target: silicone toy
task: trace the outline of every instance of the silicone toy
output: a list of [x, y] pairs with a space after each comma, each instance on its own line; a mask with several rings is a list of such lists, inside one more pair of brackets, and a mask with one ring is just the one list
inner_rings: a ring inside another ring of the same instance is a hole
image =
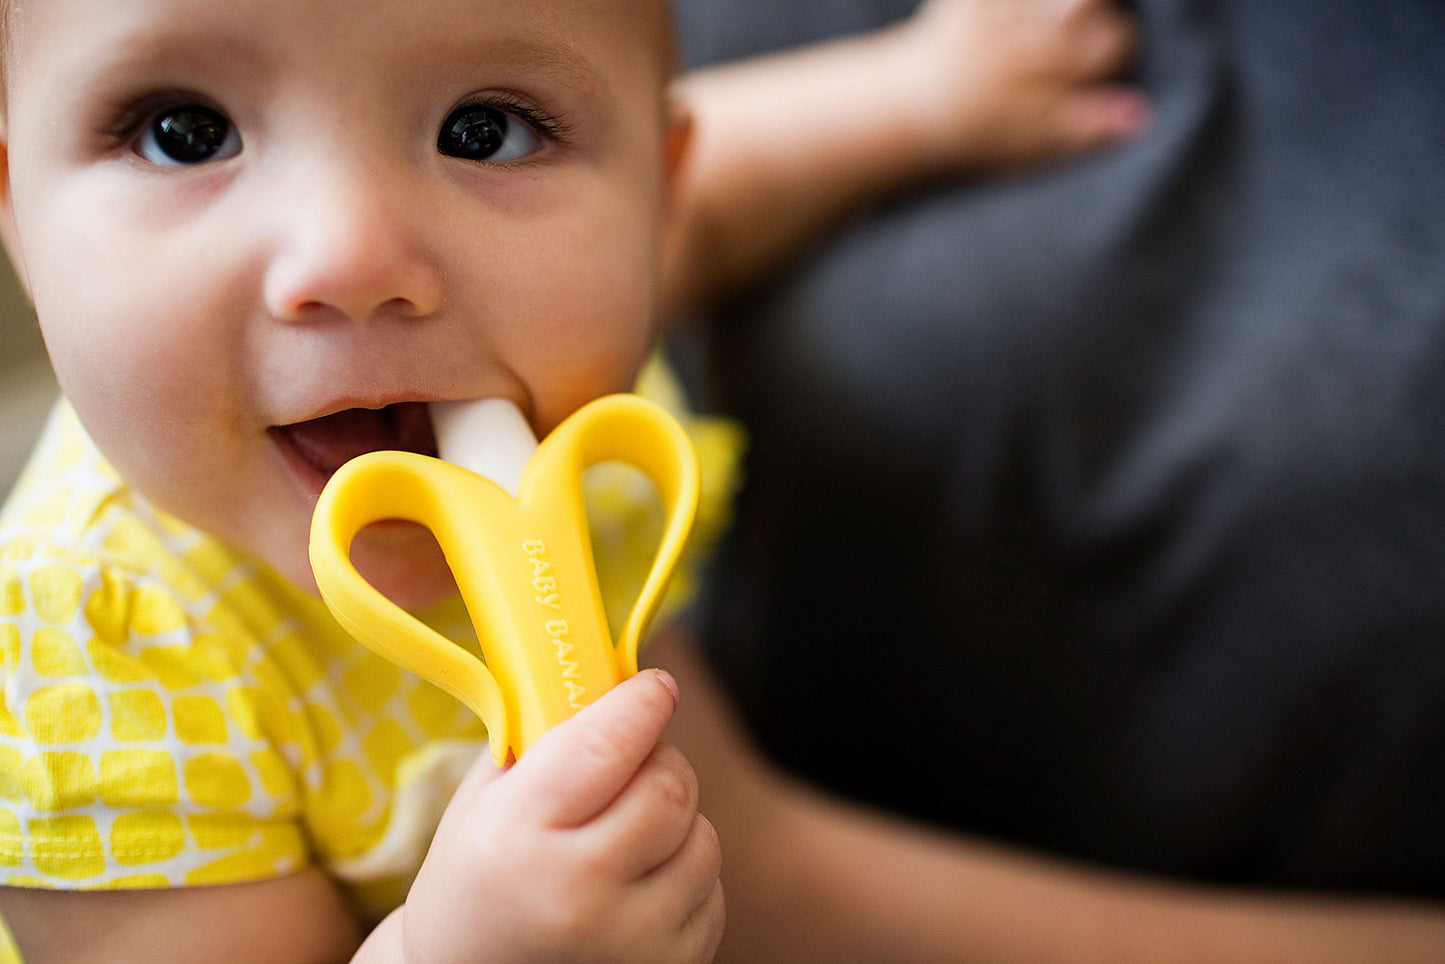
[[[333, 475], [319, 498], [311, 526], [310, 559], [321, 595], [342, 626], [376, 653], [437, 684], [476, 712], [488, 727], [493, 757], [499, 765], [520, 756], [546, 731], [637, 671], [637, 647], [684, 545], [696, 511], [699, 481], [696, 457], [686, 433], [666, 411], [635, 395], [610, 395], [587, 404], [537, 444], [522, 414], [507, 400], [433, 405], [441, 459], [400, 451], [371, 452], [350, 460]], [[586, 468], [610, 459], [632, 464], [650, 479], [661, 497], [666, 522], [652, 567], [615, 645], [611, 639], [594, 570], [581, 479]], [[443, 550], [478, 634], [482, 659], [423, 624], [363, 580], [348, 558], [353, 537], [370, 523], [390, 519], [406, 519], [428, 527]]]

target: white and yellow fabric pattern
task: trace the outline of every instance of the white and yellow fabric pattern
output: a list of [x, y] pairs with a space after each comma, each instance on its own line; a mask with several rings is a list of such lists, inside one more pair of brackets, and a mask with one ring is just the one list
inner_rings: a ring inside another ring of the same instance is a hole
[[[347, 637], [319, 602], [272, 572], [150, 505], [115, 475], [62, 402], [0, 522], [0, 881], [13, 886], [84, 889], [188, 886], [266, 878], [317, 864], [344, 884], [363, 916], [375, 919], [400, 902], [456, 782], [484, 745], [485, 734], [477, 719], [443, 692], [393, 667]], [[740, 437], [726, 425], [685, 418], [705, 462], [701, 534], [719, 531], [730, 499]], [[613, 491], [602, 496], [598, 566], [618, 574], [603, 583], [622, 594], [631, 572], [644, 570], [631, 530], [631, 499]], [[423, 617], [453, 639], [469, 638], [464, 609], [455, 602]]]

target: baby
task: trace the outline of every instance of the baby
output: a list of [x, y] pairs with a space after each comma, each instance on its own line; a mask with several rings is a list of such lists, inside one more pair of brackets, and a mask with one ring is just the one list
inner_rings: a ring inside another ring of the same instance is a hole
[[[501, 396], [518, 404], [540, 437], [590, 398], [635, 386], [661, 316], [776, 265], [852, 205], [941, 167], [884, 128], [863, 143], [846, 108], [737, 94], [730, 74], [689, 84], [707, 147], [690, 162], [692, 118], [669, 92], [673, 45], [662, 0], [36, 0], [5, 5], [0, 231], [35, 307], [65, 399], [0, 522], [0, 910], [28, 960], [544, 960], [692, 961], [711, 957], [724, 921], [716, 834], [696, 810], [696, 777], [679, 752], [659, 742], [678, 695], [666, 673], [639, 673], [548, 734], [501, 776], [489, 764], [482, 726], [447, 695], [378, 659], [343, 633], [315, 596], [305, 545], [316, 496], [348, 458], [379, 447], [435, 451], [427, 403]], [[444, 561], [426, 532], [392, 523], [363, 532], [352, 556], [377, 587], [455, 639], [468, 630]], [[952, 66], [947, 40], [972, 24], [973, 2], [930, 0], [908, 27], [864, 46], [807, 53], [796, 65], [819, 83], [795, 84], [787, 62], [763, 68], [764, 91], [828, 94], [863, 54]], [[752, 126], [754, 108], [782, 121], [804, 150], [776, 166], [727, 158], [725, 147], [785, 141]], [[952, 85], [969, 114], [1032, 83], [1019, 57], [1000, 57], [1003, 93], [966, 78]], [[1020, 162], [1098, 143], [1094, 134], [1034, 142], [1004, 158], [943, 159], [950, 169]], [[818, 162], [849, 159], [870, 179], [837, 192], [798, 190], [792, 171], [818, 187]], [[704, 452], [704, 524], [722, 515], [705, 475], [734, 457], [722, 443]], [[1096, 81], [1107, 69], [1048, 70], [1047, 94]], [[1042, 2], [1016, 36], [1056, 36]], [[911, 171], [860, 163], [867, 156], [902, 155]], [[1068, 127], [1026, 109], [1021, 128]], [[853, 155], [813, 128], [832, 124]]]
[[[667, 96], [673, 48], [661, 0], [379, 0], [42, 0], [8, 6], [5, 29], [4, 240], [34, 304], [69, 411], [60, 411], [8, 514], [0, 586], [5, 671], [0, 753], [0, 907], [28, 960], [330, 960], [361, 957], [427, 960], [598, 958], [635, 961], [708, 959], [723, 923], [717, 840], [696, 810], [695, 780], [679, 753], [657, 743], [677, 695], [665, 674], [643, 672], [549, 735], [500, 780], [484, 755], [452, 795], [485, 734], [451, 698], [392, 669], [339, 633], [311, 593], [306, 536], [315, 499], [330, 473], [353, 454], [378, 447], [435, 451], [425, 402], [491, 397], [514, 400], [540, 436], [589, 398], [631, 387], [654, 342], [660, 247], [670, 182], [687, 128]], [[447, 627], [454, 587], [431, 538], [419, 529], [390, 525], [362, 533], [356, 559], [385, 593]]]

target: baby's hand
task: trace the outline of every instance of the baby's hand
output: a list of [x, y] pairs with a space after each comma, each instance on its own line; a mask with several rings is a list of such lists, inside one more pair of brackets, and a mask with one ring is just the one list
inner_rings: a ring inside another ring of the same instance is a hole
[[896, 28], [903, 53], [901, 81], [907, 88], [902, 104], [915, 111], [922, 147], [941, 171], [974, 171], [1026, 165], [1096, 147], [1139, 131], [1147, 120], [1147, 103], [1141, 92], [1119, 81], [1132, 62], [1136, 41], [1134, 24], [1114, 0], [926, 0], [914, 15]]
[[498, 776], [484, 756], [461, 785], [448, 808], [404, 909], [404, 941], [408, 961], [572, 961], [681, 962], [710, 960], [720, 939], [724, 917], [718, 840], [710, 824], [698, 814], [696, 776], [678, 749], [657, 743], [676, 706], [675, 682], [661, 672], [643, 671], [542, 737], [517, 764]]

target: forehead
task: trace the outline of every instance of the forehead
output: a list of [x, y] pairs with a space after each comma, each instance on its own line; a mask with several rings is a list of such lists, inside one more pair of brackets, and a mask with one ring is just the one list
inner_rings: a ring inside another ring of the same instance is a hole
[[0, 0], [0, 49], [4, 55], [5, 90], [24, 83], [29, 70], [45, 67], [34, 58], [64, 56], [93, 68], [98, 54], [117, 62], [181, 56], [201, 58], [217, 56], [283, 58], [294, 65], [351, 55], [355, 73], [362, 74], [390, 65], [443, 67], [449, 57], [473, 60], [493, 56], [607, 76], [612, 71], [643, 66], [662, 86], [672, 73], [674, 48], [667, 0], [225, 0], [31, 0], [23, 4]]

